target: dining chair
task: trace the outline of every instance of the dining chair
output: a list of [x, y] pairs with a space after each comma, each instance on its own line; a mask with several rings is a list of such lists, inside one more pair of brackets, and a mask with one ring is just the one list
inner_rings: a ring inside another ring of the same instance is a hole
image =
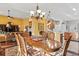
[[[17, 42], [18, 47], [18, 51], [17, 55], [20, 56], [32, 56], [37, 54], [38, 53], [37, 50], [35, 50], [32, 46], [28, 45], [26, 41], [28, 37], [28, 34], [26, 33], [19, 33], [15, 34], [15, 35]], [[23, 34], [24, 36], [25, 37], [22, 36]], [[23, 38], [26, 37], [26, 39]], [[27, 48], [27, 46], [28, 46], [28, 47]]]
[[27, 51], [24, 39], [23, 39], [19, 33], [15, 34], [15, 35], [18, 47], [18, 54], [16, 55], [23, 56], [27, 56]]
[[[63, 49], [62, 47], [58, 50], [54, 52], [49, 52], [48, 55], [51, 56], [66, 56], [67, 55], [67, 51], [70, 43], [70, 41], [72, 37], [70, 33], [69, 33], [64, 36], [65, 38], [64, 39], [65, 41]], [[60, 41], [60, 43], [62, 42], [60, 40], [62, 39], [58, 40]], [[61, 45], [62, 44], [60, 44], [60, 45]]]
[[18, 49], [17, 54], [17, 56], [21, 56], [21, 49], [19, 39], [18, 35], [15, 33], [14, 33], [16, 40]]
[[70, 36], [69, 39], [66, 40], [64, 49], [63, 54], [63, 56], [66, 56], [67, 55], [67, 51], [71, 40], [72, 36]]
[[[63, 48], [60, 48], [59, 52], [58, 50], [55, 56], [66, 56], [67, 54], [68, 47], [69, 47], [72, 36], [69, 34], [71, 33], [67, 34], [63, 37], [65, 37], [64, 40], [65, 41], [64, 44]], [[67, 35], [67, 36], [66, 37], [66, 35]]]
[[27, 50], [25, 42], [23, 37], [19, 34], [18, 33], [20, 44], [21, 48], [20, 46], [21, 50], [21, 52], [23, 56], [27, 56]]

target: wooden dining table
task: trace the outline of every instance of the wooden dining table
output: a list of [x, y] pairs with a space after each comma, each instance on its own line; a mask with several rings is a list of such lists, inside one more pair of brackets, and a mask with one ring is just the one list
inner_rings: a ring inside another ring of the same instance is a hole
[[49, 47], [48, 45], [43, 43], [43, 38], [41, 41], [40, 37], [38, 38], [37, 36], [36, 39], [29, 36], [28, 33], [24, 32], [20, 33], [19, 33], [25, 40], [25, 42], [29, 45], [34, 47], [43, 49], [45, 51], [50, 52], [54, 52], [60, 49], [61, 47], [61, 42], [57, 41], [55, 41], [56, 46], [53, 48]]
[[[56, 45], [55, 46], [54, 48], [49, 47], [48, 45], [43, 43], [42, 40], [35, 40], [31, 38], [27, 38], [29, 39], [25, 38], [27, 43], [31, 46], [38, 48], [40, 48], [48, 52], [53, 52], [58, 51], [61, 47], [61, 46], [60, 42], [56, 41], [54, 41]], [[36, 39], [37, 39], [37, 38], [36, 37]]]

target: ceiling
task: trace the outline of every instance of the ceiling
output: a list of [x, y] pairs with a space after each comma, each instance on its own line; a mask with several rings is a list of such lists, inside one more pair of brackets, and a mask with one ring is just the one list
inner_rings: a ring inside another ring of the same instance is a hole
[[[50, 18], [57, 20], [78, 20], [79, 18], [79, 3], [38, 3], [39, 6], [42, 11], [46, 12], [46, 18], [48, 14], [48, 11], [51, 11], [50, 16]], [[10, 10], [11, 11], [10, 14], [12, 16], [21, 18], [25, 18], [29, 16], [31, 14], [29, 14], [31, 10], [36, 10], [36, 5], [38, 4], [34, 3], [0, 3], [0, 15], [8, 15], [8, 12], [6, 11]]]

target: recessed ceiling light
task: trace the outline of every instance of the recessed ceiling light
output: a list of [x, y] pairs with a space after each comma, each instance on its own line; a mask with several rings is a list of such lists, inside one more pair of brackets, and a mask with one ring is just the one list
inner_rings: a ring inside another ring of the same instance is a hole
[[71, 9], [74, 11], [76, 11], [76, 8]]

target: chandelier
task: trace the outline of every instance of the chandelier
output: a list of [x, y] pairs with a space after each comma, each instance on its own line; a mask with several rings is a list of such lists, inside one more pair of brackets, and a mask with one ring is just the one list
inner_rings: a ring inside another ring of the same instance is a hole
[[41, 18], [45, 16], [45, 12], [42, 12], [37, 4], [36, 9], [36, 11], [30, 11], [30, 16], [32, 17]]

